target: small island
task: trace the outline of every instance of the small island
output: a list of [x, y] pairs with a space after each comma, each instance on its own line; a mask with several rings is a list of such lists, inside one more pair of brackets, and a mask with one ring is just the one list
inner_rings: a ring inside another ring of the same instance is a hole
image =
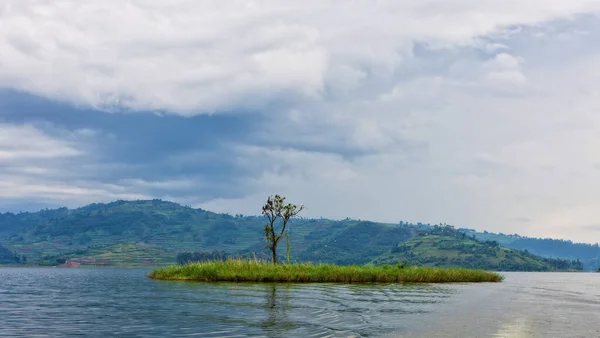
[[[272, 254], [272, 263], [256, 259], [232, 259], [197, 262], [157, 269], [149, 274], [150, 278], [158, 280], [177, 280], [214, 282], [218, 281], [237, 282], [275, 282], [298, 283], [371, 283], [375, 282], [390, 283], [439, 283], [462, 282], [501, 282], [505, 277], [495, 272], [461, 268], [407, 267], [403, 264], [378, 266], [372, 265], [359, 266], [355, 265], [343, 266], [328, 264], [314, 265], [310, 263], [290, 264], [290, 243], [288, 235], [285, 231], [290, 219], [297, 215], [304, 207], [291, 204], [285, 204], [285, 197], [276, 196], [267, 198], [267, 202], [262, 209], [262, 213], [268, 221], [265, 227], [266, 246]], [[287, 243], [287, 264], [277, 264], [277, 245], [284, 235]], [[280, 225], [280, 230], [276, 231], [276, 225]]]
[[496, 272], [459, 268], [406, 267], [385, 265], [381, 266], [368, 265], [362, 266], [353, 265], [349, 266], [342, 266], [327, 264], [314, 265], [309, 263], [289, 264], [273, 264], [257, 260], [245, 259], [232, 259], [224, 261], [213, 261], [201, 262], [163, 268], [154, 271], [149, 274], [150, 278], [160, 280], [179, 280], [212, 282], [217, 281], [240, 282], [275, 282], [298, 283], [370, 283], [374, 282], [391, 283], [439, 283], [462, 282], [501, 282], [504, 277]]

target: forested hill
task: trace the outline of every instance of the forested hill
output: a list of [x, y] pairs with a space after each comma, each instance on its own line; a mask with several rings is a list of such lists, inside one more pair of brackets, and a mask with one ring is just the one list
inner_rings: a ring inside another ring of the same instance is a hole
[[21, 263], [21, 257], [16, 256], [15, 254], [6, 248], [4, 246], [0, 245], [0, 265], [9, 265]]
[[514, 250], [503, 247], [494, 241], [480, 241], [450, 227], [435, 227], [429, 231], [421, 233], [407, 241], [400, 243], [388, 253], [373, 260], [374, 264], [395, 264], [407, 262], [421, 266], [453, 267], [458, 266], [469, 268], [508, 271], [579, 271], [584, 267], [580, 261], [574, 260], [551, 258], [541, 258], [526, 251]]
[[600, 248], [599, 244], [575, 243], [569, 240], [565, 240], [546, 238], [538, 238], [526, 237], [515, 234], [492, 233], [486, 231], [482, 232], [478, 232], [472, 229], [458, 229], [482, 241], [495, 241], [505, 247], [520, 250], [526, 250], [531, 253], [541, 256], [575, 260], [580, 260], [584, 265], [584, 270], [594, 271], [600, 267]]
[[[9, 250], [4, 254], [6, 264], [17, 257], [20, 263], [52, 265], [64, 264], [68, 265], [137, 266], [173, 264], [180, 253], [194, 251], [204, 253], [218, 251], [236, 255], [261, 255], [264, 251], [264, 218], [260, 216], [251, 216], [220, 214], [160, 200], [120, 201], [104, 204], [93, 204], [75, 209], [61, 208], [30, 213], [0, 214], [0, 243]], [[416, 236], [429, 233], [439, 227], [430, 227], [420, 224], [387, 224], [348, 219], [337, 221], [325, 219], [308, 219], [298, 218], [291, 222], [289, 230], [293, 258], [298, 261], [328, 262], [340, 264], [364, 264], [388, 253]], [[285, 256], [285, 243], [279, 246], [281, 258]], [[414, 262], [420, 261], [418, 257], [413, 257]], [[535, 261], [542, 258], [532, 256]], [[201, 254], [193, 257], [205, 257]]]
[[[229, 252], [262, 251], [264, 247], [264, 218], [259, 216], [251, 216], [220, 214], [160, 200], [147, 200], [143, 201], [120, 201], [104, 204], [92, 204], [81, 208], [73, 209], [62, 208], [31, 213], [0, 214], [0, 243], [19, 255], [25, 255], [30, 263], [42, 260], [49, 264], [63, 256], [69, 258], [74, 251], [80, 254], [93, 249], [96, 253], [100, 248], [108, 248], [121, 244], [132, 244], [148, 247], [156, 247], [172, 252], [171, 262], [175, 262], [176, 252], [200, 250], [204, 251], [225, 250]], [[346, 229], [364, 223], [356, 220], [335, 221], [324, 219], [300, 219], [292, 220], [289, 232], [293, 242], [292, 253], [299, 253], [306, 250], [308, 246], [330, 239]], [[388, 229], [388, 225], [378, 224], [379, 227]]]

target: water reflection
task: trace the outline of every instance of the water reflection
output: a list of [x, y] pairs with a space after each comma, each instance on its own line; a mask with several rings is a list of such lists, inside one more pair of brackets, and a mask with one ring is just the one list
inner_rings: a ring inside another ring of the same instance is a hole
[[517, 318], [509, 320], [499, 325], [500, 327], [493, 337], [500, 338], [512, 338], [531, 337], [535, 337], [535, 332], [530, 322], [527, 318]]
[[[259, 325], [268, 336], [277, 337], [295, 336], [330, 337], [343, 337], [376, 336], [402, 331], [404, 325], [403, 320], [409, 321], [434, 310], [437, 305], [448, 300], [456, 292], [451, 288], [437, 285], [359, 284], [348, 285], [340, 284], [271, 284], [259, 286], [265, 299], [262, 305], [265, 311], [264, 316]], [[247, 290], [252, 287], [245, 285], [236, 285], [237, 290]]]
[[267, 315], [265, 320], [261, 321], [260, 326], [269, 337], [284, 337], [286, 332], [293, 330], [296, 326], [295, 322], [290, 318], [288, 314], [290, 298], [290, 285], [280, 284], [281, 285], [271, 284], [266, 286], [265, 291], [265, 298], [266, 300], [264, 308], [266, 309]]
[[153, 281], [145, 277], [147, 270], [111, 269], [0, 269], [0, 337], [28, 337], [35, 336], [58, 337], [81, 335], [92, 337], [175, 337], [188, 336], [217, 337], [399, 337], [558, 337], [567, 336], [600, 337], [596, 316], [600, 311], [599, 279], [597, 274], [508, 274], [505, 282], [496, 284], [403, 285], [361, 284], [266, 284], [204, 283]]
[[146, 270], [92, 269], [63, 270], [51, 269], [0, 269], [0, 309], [6, 315], [0, 316], [0, 336], [29, 337], [33, 335], [62, 336], [81, 334], [100, 337], [121, 336], [176, 336], [199, 335], [205, 337], [241, 336], [258, 337], [340, 337], [381, 336], [402, 331], [407, 323], [411, 323], [450, 299], [454, 292], [452, 287], [427, 285], [337, 284], [275, 284], [207, 283], [154, 281], [145, 277]]

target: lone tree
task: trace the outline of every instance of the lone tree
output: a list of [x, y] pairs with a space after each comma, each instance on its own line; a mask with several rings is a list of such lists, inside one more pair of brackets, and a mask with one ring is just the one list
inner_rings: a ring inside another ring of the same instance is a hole
[[[262, 214], [267, 218], [268, 222], [265, 226], [266, 247], [269, 248], [272, 253], [272, 260], [273, 264], [277, 264], [277, 253], [276, 251], [278, 243], [284, 234], [289, 221], [301, 211], [305, 208], [302, 204], [298, 207], [290, 203], [285, 204], [285, 198], [278, 195], [273, 196], [269, 196], [266, 203], [262, 208]], [[276, 231], [275, 227], [279, 222], [281, 229]]]

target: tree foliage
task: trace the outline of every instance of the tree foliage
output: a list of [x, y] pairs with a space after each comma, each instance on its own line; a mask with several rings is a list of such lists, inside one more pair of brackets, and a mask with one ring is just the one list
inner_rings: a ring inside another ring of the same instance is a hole
[[[276, 251], [278, 243], [284, 234], [290, 220], [297, 215], [304, 209], [304, 205], [297, 206], [291, 203], [285, 204], [285, 198], [278, 195], [273, 196], [269, 196], [266, 203], [262, 208], [262, 214], [267, 218], [268, 222], [265, 226], [264, 230], [266, 241], [266, 247], [271, 251], [273, 264], [277, 264], [277, 253]], [[276, 229], [278, 222], [279, 224], [279, 229]]]

